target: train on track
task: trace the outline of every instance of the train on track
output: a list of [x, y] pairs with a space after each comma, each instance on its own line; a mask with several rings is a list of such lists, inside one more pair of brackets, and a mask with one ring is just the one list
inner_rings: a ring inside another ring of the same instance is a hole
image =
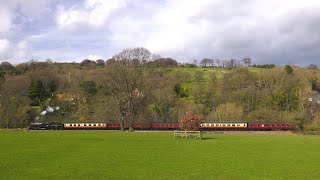
[[[290, 124], [286, 123], [255, 123], [249, 122], [251, 123], [241, 122], [206, 122], [200, 124], [199, 130], [204, 131], [217, 131], [221, 130], [225, 131], [229, 130], [240, 131], [276, 131], [274, 130], [283, 131], [290, 131], [295, 130], [295, 125]], [[93, 122], [91, 123], [83, 122], [73, 123], [67, 122], [69, 123], [55, 123], [38, 122], [34, 123], [31, 123], [28, 129], [31, 130], [120, 130], [120, 124], [102, 123]], [[136, 130], [180, 130], [179, 123], [159, 123], [155, 122], [150, 124], [144, 125], [135, 125], [133, 128]], [[124, 129], [129, 129], [126, 125]]]

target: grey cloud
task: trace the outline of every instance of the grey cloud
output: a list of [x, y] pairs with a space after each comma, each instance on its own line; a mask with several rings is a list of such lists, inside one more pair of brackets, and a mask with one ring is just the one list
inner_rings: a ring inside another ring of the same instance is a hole
[[[284, 0], [280, 2], [276, 0], [262, 1], [247, 0], [241, 1], [228, 0], [224, 1], [207, 0], [197, 1], [170, 0], [160, 1], [151, 1], [137, 0], [127, 1], [126, 6], [117, 6], [117, 11], [110, 11], [108, 18], [101, 27], [75, 26], [78, 30], [72, 32], [59, 28], [55, 21], [55, 17], [59, 11], [59, 6], [63, 6], [67, 10], [83, 11], [83, 7], [79, 5], [84, 2], [55, 0], [44, 2], [32, 1], [32, 5], [27, 6], [22, 9], [22, 15], [26, 14], [27, 9], [31, 10], [41, 6], [44, 10], [28, 14], [23, 23], [15, 25], [20, 27], [15, 29], [14, 35], [6, 36], [1, 38], [7, 39], [14, 44], [23, 41], [28, 42], [30, 52], [26, 56], [32, 58], [65, 58], [84, 59], [90, 54], [97, 54], [107, 58], [124, 48], [143, 46], [163, 56], [170, 56], [184, 62], [190, 62], [194, 59], [201, 59], [205, 57], [225, 59], [251, 57], [254, 63], [274, 63], [280, 65], [289, 63], [304, 66], [312, 63], [319, 65], [318, 58], [320, 54], [320, 36], [318, 32], [320, 24], [320, 13], [316, 10], [320, 9], [320, 2], [315, 0], [304, 1], [300, 0]], [[11, 9], [19, 3], [23, 3], [22, 0], [12, 0]], [[52, 13], [49, 18], [45, 18], [48, 13]], [[41, 13], [43, 17], [35, 17]]]
[[[312, 63], [320, 65], [319, 57], [320, 53], [320, 36], [319, 32], [320, 20], [320, 13], [316, 9], [303, 9], [291, 12], [287, 12], [270, 22], [264, 21], [263, 17], [258, 18], [259, 14], [251, 14], [249, 17], [246, 11], [240, 11], [240, 15], [236, 13], [232, 15], [223, 16], [219, 19], [217, 15], [211, 16], [206, 13], [202, 16], [198, 16], [198, 18], [205, 18], [212, 23], [211, 28], [219, 31], [212, 31], [208, 30], [208, 37], [198, 41], [195, 47], [194, 42], [190, 42], [185, 49], [194, 48], [198, 48], [197, 54], [189, 54], [199, 59], [204, 57], [223, 58], [235, 58], [252, 57], [255, 63], [273, 63], [281, 65], [290, 63], [292, 64], [305, 66]], [[172, 52], [172, 55], [179, 57], [179, 54]], [[246, 23], [253, 25], [246, 28]], [[190, 51], [187, 50], [184, 52], [188, 54]], [[184, 54], [184, 58], [189, 56]], [[250, 16], [258, 16], [255, 18]], [[230, 13], [233, 10], [229, 9]], [[188, 58], [187, 61], [193, 58]]]

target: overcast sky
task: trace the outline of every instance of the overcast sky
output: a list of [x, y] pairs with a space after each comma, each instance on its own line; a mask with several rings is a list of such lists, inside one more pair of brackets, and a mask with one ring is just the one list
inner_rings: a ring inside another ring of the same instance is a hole
[[79, 61], [87, 58], [95, 60], [99, 58], [106, 59], [126, 48], [143, 47], [164, 57], [174, 57], [180, 62], [192, 62], [194, 58], [200, 60], [205, 57], [223, 59], [251, 57], [254, 63], [274, 63], [279, 65], [290, 64], [303, 66], [311, 64], [320, 65], [320, 0], [314, 0], [179, 0], [30, 0], [0, 0], [0, 61], [8, 61], [15, 64], [32, 59], [42, 60], [51, 59], [56, 62]]

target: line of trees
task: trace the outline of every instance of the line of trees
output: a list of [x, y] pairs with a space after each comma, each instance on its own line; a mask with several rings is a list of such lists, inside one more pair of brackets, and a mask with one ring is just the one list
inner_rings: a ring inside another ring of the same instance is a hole
[[[251, 58], [247, 57], [241, 60], [233, 59], [228, 60], [214, 59], [208, 58], [204, 58], [200, 61], [200, 65], [203, 67], [217, 67], [226, 68], [230, 69], [239, 67], [246, 66], [248, 67], [251, 66], [252, 60]], [[197, 64], [197, 60], [194, 60], [194, 64]]]

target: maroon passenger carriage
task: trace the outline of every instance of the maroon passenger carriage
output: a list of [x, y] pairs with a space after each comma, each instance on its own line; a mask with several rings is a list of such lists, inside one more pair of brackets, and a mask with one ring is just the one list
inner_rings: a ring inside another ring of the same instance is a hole
[[201, 130], [205, 131], [230, 130], [243, 131], [241, 130], [250, 131], [265, 131], [284, 130], [294, 130], [295, 128], [295, 126], [287, 123], [258, 123], [260, 122], [254, 123], [250, 123], [242, 122], [244, 123], [234, 122], [207, 122], [201, 124], [200, 127]]
[[152, 127], [150, 127], [154, 130], [175, 130], [180, 129], [179, 123], [152, 123]]
[[294, 130], [295, 128], [295, 126], [287, 123], [248, 123], [248, 130], [264, 131], [281, 130], [287, 131], [290, 130]]

